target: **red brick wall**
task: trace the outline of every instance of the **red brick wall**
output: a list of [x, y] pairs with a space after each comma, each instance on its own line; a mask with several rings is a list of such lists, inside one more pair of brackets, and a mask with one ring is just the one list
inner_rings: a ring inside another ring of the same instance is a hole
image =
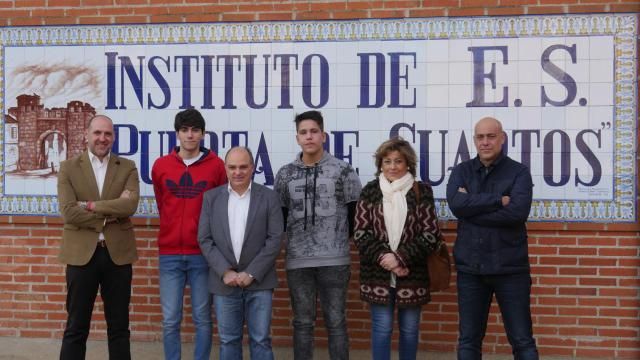
[[[532, 307], [535, 333], [542, 355], [556, 355], [640, 359], [640, 228], [639, 224], [549, 223], [533, 223], [529, 225], [533, 286]], [[545, 14], [597, 12], [640, 12], [640, 1], [626, 0], [481, 0], [385, 1], [226, 1], [209, 2], [193, 0], [0, 0], [0, 26], [81, 24], [296, 20], [410, 17]], [[0, 336], [60, 338], [64, 325], [64, 269], [56, 260], [61, 232], [61, 220], [55, 217], [0, 216]], [[137, 340], [159, 340], [161, 336], [161, 318], [158, 293], [157, 263], [155, 239], [157, 219], [138, 218], [136, 230], [141, 258], [135, 265], [131, 320], [133, 338]], [[454, 351], [457, 335], [457, 310], [455, 288], [435, 296], [432, 303], [424, 309], [420, 348], [429, 350]], [[368, 311], [357, 295], [357, 255], [353, 253], [354, 270], [347, 308], [352, 348], [368, 348], [369, 326]], [[278, 265], [283, 286], [275, 292], [273, 326], [274, 344], [291, 345], [291, 326], [288, 295], [284, 282], [283, 264], [280, 258]], [[493, 306], [485, 344], [485, 352], [510, 353], [497, 308]], [[91, 335], [96, 338], [105, 338], [105, 326], [99, 301]], [[454, 223], [444, 223], [449, 244], [454, 240]], [[326, 344], [326, 335], [320, 325], [316, 341], [321, 345]], [[187, 325], [184, 336], [191, 338], [194, 330]]]

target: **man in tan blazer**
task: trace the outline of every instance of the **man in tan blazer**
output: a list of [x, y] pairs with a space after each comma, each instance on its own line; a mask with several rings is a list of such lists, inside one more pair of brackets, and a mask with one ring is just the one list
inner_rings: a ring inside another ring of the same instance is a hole
[[103, 300], [108, 336], [109, 359], [125, 360], [130, 359], [129, 305], [131, 294], [132, 264], [137, 258], [136, 245], [131, 217], [136, 211], [139, 198], [139, 180], [135, 163], [111, 153], [114, 137], [113, 123], [107, 116], [98, 115], [90, 120], [87, 132], [88, 150], [78, 156], [62, 162], [58, 176], [58, 197], [64, 222], [63, 235], [59, 260], [66, 265], [67, 294], [66, 307], [68, 315], [60, 355], [61, 360], [84, 359], [92, 312], [98, 288]]

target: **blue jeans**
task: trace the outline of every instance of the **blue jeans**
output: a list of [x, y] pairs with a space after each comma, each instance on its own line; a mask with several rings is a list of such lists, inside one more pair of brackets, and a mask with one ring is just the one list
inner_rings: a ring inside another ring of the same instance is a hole
[[260, 290], [252, 291], [244, 289], [236, 289], [232, 295], [224, 296], [214, 295], [214, 302], [220, 340], [220, 360], [239, 360], [243, 359], [242, 352], [243, 326], [246, 319], [249, 338], [250, 359], [255, 360], [273, 360], [270, 332], [272, 313], [272, 296], [273, 290]]
[[181, 358], [181, 346], [180, 329], [183, 311], [183, 300], [184, 290], [187, 280], [191, 291], [191, 297], [192, 317], [196, 331], [195, 338], [194, 360], [205, 360], [210, 358], [212, 339], [211, 296], [208, 290], [208, 265], [206, 259], [201, 255], [160, 255], [159, 263], [160, 283], [160, 294], [163, 316], [163, 345], [166, 360], [175, 360]]
[[[391, 341], [394, 317], [395, 299], [395, 288], [390, 291], [390, 303], [385, 305], [379, 304], [370, 304], [371, 322], [371, 336], [372, 360], [389, 360], [391, 357]], [[398, 308], [398, 326], [400, 334], [399, 339], [399, 360], [416, 360], [420, 326], [421, 306]]]
[[348, 285], [350, 277], [350, 265], [314, 267], [287, 270], [287, 276], [294, 316], [293, 322], [294, 328], [294, 360], [313, 360], [314, 327], [316, 319], [316, 296], [319, 296], [325, 324], [328, 334], [330, 360], [347, 360], [349, 356], [349, 345], [346, 320], [346, 300]]
[[531, 278], [529, 273], [523, 273], [500, 275], [476, 275], [458, 271], [457, 276], [459, 315], [459, 330], [458, 359], [466, 360], [471, 359], [481, 359], [482, 342], [486, 332], [488, 315], [494, 293], [500, 308], [508, 340], [512, 347], [514, 359], [519, 360], [539, 359], [535, 341], [533, 337], [530, 304]]

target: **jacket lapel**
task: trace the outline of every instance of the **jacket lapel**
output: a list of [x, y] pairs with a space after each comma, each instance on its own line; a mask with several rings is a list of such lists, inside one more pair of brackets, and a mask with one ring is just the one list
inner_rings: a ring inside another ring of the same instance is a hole
[[240, 255], [241, 261], [245, 253], [244, 249], [246, 248], [248, 242], [247, 240], [250, 234], [251, 224], [253, 224], [255, 218], [257, 213], [258, 206], [260, 206], [260, 201], [262, 196], [262, 192], [260, 191], [259, 187], [252, 184], [251, 188], [249, 209], [245, 226], [245, 230], [244, 234], [242, 250]]
[[[237, 262], [236, 262], [231, 239], [229, 223], [228, 208], [229, 194], [228, 190], [224, 189], [221, 195], [223, 200], [217, 202], [218, 206], [217, 212], [220, 214], [222, 225], [223, 234], [226, 241], [225, 241], [227, 249], [230, 252], [234, 265], [237, 265]], [[221, 185], [226, 186], [227, 185]]]
[[88, 182], [87, 184], [90, 189], [92, 193], [91, 195], [92, 199], [98, 199], [100, 194], [98, 189], [97, 182], [91, 163], [87, 150], [80, 156], [80, 166], [84, 175]]
[[115, 154], [111, 153], [109, 158], [109, 162], [108, 164], [102, 191], [102, 199], [106, 199], [113, 181], [109, 181], [108, 179], [113, 179], [117, 171], [117, 167], [120, 162]]

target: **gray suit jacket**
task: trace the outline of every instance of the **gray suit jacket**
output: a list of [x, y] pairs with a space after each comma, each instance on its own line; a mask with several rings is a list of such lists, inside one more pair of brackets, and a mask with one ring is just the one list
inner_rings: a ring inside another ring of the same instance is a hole
[[262, 290], [275, 288], [278, 282], [275, 267], [275, 261], [280, 251], [283, 231], [283, 223], [282, 212], [278, 196], [273, 190], [253, 182], [251, 188], [249, 209], [243, 244], [239, 262], [236, 261], [230, 236], [228, 210], [229, 193], [226, 184], [205, 192], [199, 224], [198, 241], [203, 254], [209, 265], [209, 289], [211, 293], [224, 296], [230, 295], [235, 291], [241, 291], [241, 288], [227, 286], [223, 283], [222, 278], [225, 271], [232, 269], [238, 272], [247, 272], [253, 276], [254, 280], [247, 290]]

